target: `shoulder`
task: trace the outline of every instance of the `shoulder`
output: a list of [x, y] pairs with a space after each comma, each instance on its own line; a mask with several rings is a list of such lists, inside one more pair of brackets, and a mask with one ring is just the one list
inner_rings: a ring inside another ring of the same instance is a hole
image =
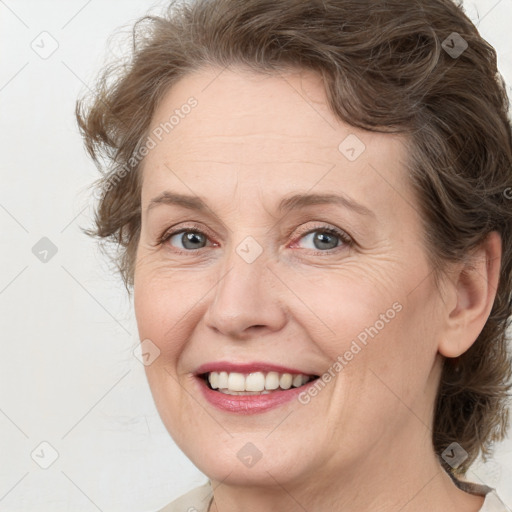
[[211, 500], [213, 496], [213, 494], [210, 481], [209, 480], [204, 484], [195, 488], [181, 496], [158, 511], [159, 512], [207, 512]]
[[[204, 484], [195, 488], [181, 496], [158, 511], [159, 512], [207, 512], [213, 495], [210, 481], [209, 480]], [[485, 485], [454, 479], [457, 485], [463, 490], [470, 493], [485, 496], [485, 500], [483, 505], [479, 512], [509, 512], [509, 509], [499, 497], [495, 489]]]
[[485, 500], [483, 505], [479, 512], [509, 512], [510, 509], [506, 506], [504, 502], [500, 499], [495, 489], [491, 489], [490, 491], [485, 494]]
[[450, 475], [458, 487], [466, 492], [482, 496], [486, 496], [484, 502], [479, 512], [507, 512], [510, 510], [499, 497], [495, 489], [486, 485], [465, 481], [459, 480]]

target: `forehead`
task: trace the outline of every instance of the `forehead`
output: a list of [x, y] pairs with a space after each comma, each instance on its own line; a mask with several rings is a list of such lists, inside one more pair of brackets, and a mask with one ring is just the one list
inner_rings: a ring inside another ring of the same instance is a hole
[[[329, 109], [321, 76], [311, 71], [299, 70], [271, 75], [260, 74], [243, 69], [204, 68], [184, 77], [169, 89], [154, 112], [149, 133], [156, 143], [145, 159], [143, 166], [145, 187], [157, 187], [170, 180], [175, 183], [177, 174], [186, 173], [187, 178], [207, 184], [221, 180], [227, 185], [245, 183], [252, 187], [309, 188], [317, 185], [323, 193], [333, 187], [356, 188], [358, 195], [368, 194], [377, 185], [383, 187], [383, 177], [398, 187], [405, 174], [401, 169], [406, 154], [401, 136], [366, 131], [351, 126], [338, 119]], [[175, 184], [182, 189], [183, 184]]]

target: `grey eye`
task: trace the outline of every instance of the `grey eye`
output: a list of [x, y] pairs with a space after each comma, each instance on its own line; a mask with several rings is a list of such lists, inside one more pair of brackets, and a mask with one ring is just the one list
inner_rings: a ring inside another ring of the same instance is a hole
[[335, 248], [339, 245], [340, 240], [340, 236], [334, 233], [330, 233], [329, 231], [321, 230], [314, 230], [300, 238], [302, 239], [306, 239], [313, 244], [313, 247], [305, 247], [307, 248], [317, 250], [327, 250]]
[[[182, 248], [192, 250], [200, 249], [206, 245], [206, 237], [204, 234], [194, 231], [182, 231], [175, 234], [168, 239], [171, 241], [176, 238], [179, 240], [182, 245]], [[205, 245], [200, 245], [203, 243]], [[174, 243], [171, 244], [174, 245]]]

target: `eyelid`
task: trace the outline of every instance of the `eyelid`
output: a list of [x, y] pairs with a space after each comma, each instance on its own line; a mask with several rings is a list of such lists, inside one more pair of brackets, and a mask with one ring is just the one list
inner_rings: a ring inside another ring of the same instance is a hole
[[[299, 232], [294, 242], [306, 235], [316, 231], [320, 231], [329, 232], [335, 234], [344, 242], [348, 244], [350, 243], [354, 243], [354, 238], [344, 230], [328, 223], [324, 222], [319, 222], [319, 224], [305, 228], [299, 228]], [[326, 251], [320, 251], [323, 252], [328, 252]]]

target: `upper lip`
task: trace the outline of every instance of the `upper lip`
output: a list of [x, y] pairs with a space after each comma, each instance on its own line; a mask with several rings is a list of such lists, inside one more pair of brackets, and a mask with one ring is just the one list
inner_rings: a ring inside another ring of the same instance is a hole
[[219, 372], [223, 371], [230, 372], [236, 372], [246, 374], [256, 372], [269, 372], [274, 371], [280, 373], [311, 375], [315, 375], [315, 374], [303, 371], [295, 368], [291, 368], [265, 362], [258, 362], [236, 363], [225, 361], [219, 361], [215, 362], [206, 363], [198, 367], [196, 371], [197, 375], [213, 372]]

